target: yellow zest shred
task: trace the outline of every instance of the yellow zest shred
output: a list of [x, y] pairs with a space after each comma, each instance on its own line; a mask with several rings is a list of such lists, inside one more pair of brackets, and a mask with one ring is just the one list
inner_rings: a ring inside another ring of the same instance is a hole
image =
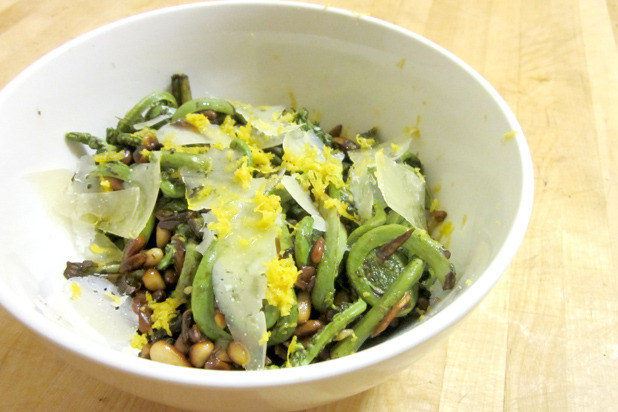
[[251, 134], [252, 128], [252, 123], [250, 119], [245, 125], [239, 127], [235, 130], [236, 136], [251, 146], [256, 146], [257, 142], [256, 138]]
[[430, 212], [433, 212], [440, 209], [440, 203], [438, 198], [433, 198], [430, 205]]
[[324, 147], [324, 160], [320, 159], [318, 149], [307, 144], [303, 155], [297, 155], [287, 150], [283, 155], [283, 161], [282, 166], [291, 172], [295, 172], [299, 173], [298, 177], [301, 184], [306, 190], [310, 190], [316, 199], [327, 208], [336, 208], [340, 215], [352, 220], [357, 218], [348, 212], [346, 203], [330, 197], [327, 192], [328, 186], [332, 185], [336, 188], [342, 188], [347, 185], [343, 180], [343, 169], [342, 164], [338, 159], [333, 156], [331, 147]]
[[269, 304], [278, 307], [282, 316], [290, 315], [290, 311], [295, 302], [293, 291], [293, 287], [300, 272], [297, 268], [292, 257], [281, 259], [277, 257], [265, 263], [266, 269], [267, 286], [266, 297]]
[[197, 128], [200, 133], [205, 134], [208, 128], [211, 124], [207, 116], [199, 113], [190, 113], [186, 115], [185, 120], [192, 125]]
[[447, 248], [450, 247], [451, 234], [452, 234], [455, 228], [454, 224], [450, 221], [446, 221], [438, 227], [438, 233], [437, 240], [446, 246]]
[[102, 164], [115, 161], [119, 161], [123, 159], [125, 154], [124, 155], [124, 151], [113, 152], [109, 151], [111, 152], [106, 152], [94, 154], [93, 157], [94, 161], [98, 164]]
[[253, 210], [261, 214], [261, 219], [254, 224], [256, 228], [265, 230], [274, 226], [282, 212], [281, 200], [279, 196], [275, 195], [265, 195], [261, 189], [256, 192], [255, 199], [256, 206]]
[[134, 348], [140, 350], [148, 343], [148, 338], [146, 334], [135, 333], [131, 341], [130, 345]]
[[518, 133], [517, 131], [509, 131], [511, 132], [507, 132], [503, 137], [503, 140], [508, 140], [512, 139], [516, 137]]
[[106, 292], [103, 294], [112, 300], [112, 305], [116, 306], [116, 307], [121, 305], [122, 302], [120, 298], [112, 293]]
[[271, 332], [266, 330], [260, 339], [258, 343], [261, 345], [267, 343], [271, 335]]
[[[173, 135], [170, 135], [164, 140], [162, 149], [161, 150], [178, 152], [194, 154], [201, 154], [205, 153], [209, 150], [209, 146], [195, 146], [177, 145], [173, 143]], [[150, 153], [145, 148], [141, 153], [142, 155], [146, 155]]]
[[375, 139], [369, 138], [364, 138], [357, 134], [356, 137], [356, 141], [359, 145], [361, 149], [371, 149], [374, 145], [375, 147]]
[[82, 291], [82, 287], [78, 284], [74, 282], [71, 282], [70, 286], [71, 296], [73, 300], [77, 300], [81, 295]]
[[251, 169], [248, 165], [248, 161], [246, 157], [240, 159], [241, 164], [234, 172], [234, 179], [239, 183], [240, 183], [244, 190], [250, 187], [250, 183], [252, 179], [252, 173]]
[[102, 177], [100, 179], [100, 186], [102, 191], [105, 192], [109, 192], [113, 191], [113, 189], [111, 185], [111, 183], [108, 178]]
[[446, 236], [450, 236], [454, 230], [454, 226], [452, 222], [448, 221], [446, 221], [440, 226], [439, 231], [441, 235]]
[[104, 253], [109, 249], [105, 248], [104, 248], [95, 243], [92, 243], [89, 247], [90, 251], [95, 254], [102, 254]]
[[253, 162], [254, 164], [253, 169], [265, 175], [268, 175], [276, 172], [277, 168], [272, 165], [271, 161], [274, 157], [274, 154], [265, 152], [261, 149], [253, 145], [249, 145], [252, 153]]
[[169, 297], [163, 302], [158, 302], [154, 301], [150, 293], [146, 293], [146, 298], [149, 308], [153, 311], [151, 318], [153, 322], [151, 330], [158, 329], [164, 329], [170, 337], [172, 333], [170, 329], [170, 321], [177, 316], [176, 309], [182, 304], [181, 300], [175, 298]]
[[232, 229], [231, 219], [233, 218], [238, 211], [237, 207], [231, 204], [226, 204], [222, 202], [220, 205], [211, 209], [212, 212], [217, 219], [217, 222], [212, 222], [207, 225], [208, 228], [216, 233], [218, 237], [222, 238], [227, 236], [231, 233]]

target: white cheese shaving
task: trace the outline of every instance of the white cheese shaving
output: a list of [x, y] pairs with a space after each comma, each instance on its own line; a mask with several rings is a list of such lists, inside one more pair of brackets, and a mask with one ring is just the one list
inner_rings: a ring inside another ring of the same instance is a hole
[[380, 151], [375, 155], [376, 167], [376, 174], [378, 185], [386, 203], [391, 209], [398, 213], [416, 228], [426, 228], [425, 219], [425, 181], [421, 176], [402, 164], [397, 163], [386, 156]]
[[313, 226], [314, 229], [322, 232], [326, 231], [326, 223], [324, 219], [320, 214], [318, 210], [312, 201], [310, 195], [293, 176], [286, 175], [281, 178], [281, 183], [298, 204], [308, 213], [310, 214], [314, 221]]
[[217, 240], [222, 245], [213, 269], [213, 287], [218, 307], [225, 316], [226, 321], [234, 340], [243, 344], [249, 353], [250, 359], [246, 367], [247, 371], [263, 369], [266, 355], [266, 342], [260, 343], [267, 330], [264, 314], [262, 310], [267, 284], [264, 264], [277, 256], [275, 241], [278, 234], [277, 226], [266, 230], [259, 230], [252, 227], [251, 222], [261, 218], [254, 210], [256, 202], [246, 200], [236, 202], [237, 214], [231, 219], [232, 231], [226, 238]]
[[152, 213], [159, 192], [160, 180], [160, 153], [153, 152], [150, 163], [134, 165], [129, 180], [125, 182], [125, 189], [117, 191], [100, 191], [100, 185], [92, 183], [92, 179], [86, 176], [94, 167], [90, 170], [87, 162], [81, 160], [79, 165], [86, 168], [77, 172], [76, 178], [69, 187], [67, 193], [70, 215], [78, 222], [93, 224], [97, 229], [126, 238], [136, 238], [145, 226]]
[[200, 144], [210, 144], [222, 147], [228, 147], [232, 138], [222, 131], [220, 127], [216, 125], [208, 125], [202, 134], [194, 127], [178, 123], [170, 123], [160, 128], [157, 132], [157, 141], [176, 146], [182, 146]]
[[251, 133], [256, 140], [257, 146], [262, 149], [276, 146], [281, 144], [286, 134], [300, 128], [300, 125], [290, 122], [282, 120], [284, 106], [253, 106], [240, 102], [233, 102], [235, 109], [246, 121], [250, 123], [254, 133]]

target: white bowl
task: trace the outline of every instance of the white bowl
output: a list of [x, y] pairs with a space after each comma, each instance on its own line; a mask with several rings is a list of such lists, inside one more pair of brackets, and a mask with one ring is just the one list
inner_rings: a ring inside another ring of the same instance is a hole
[[[225, 1], [186, 5], [142, 14], [106, 26], [71, 41], [40, 59], [16, 78], [0, 94], [0, 125], [3, 147], [0, 177], [5, 199], [0, 208], [5, 234], [1, 244], [0, 303], [25, 325], [61, 348], [73, 363], [109, 383], [140, 396], [181, 408], [224, 410], [286, 410], [306, 408], [340, 399], [370, 388], [407, 367], [457, 324], [492, 288], [514, 256], [528, 224], [533, 200], [533, 171], [528, 147], [517, 120], [495, 90], [460, 59], [420, 36], [383, 21], [333, 8], [294, 3]], [[379, 124], [384, 135], [396, 134], [418, 121], [422, 136], [416, 141], [431, 184], [441, 184], [439, 198], [455, 227], [449, 245], [459, 276], [457, 287], [420, 323], [401, 331], [385, 342], [347, 357], [300, 368], [251, 372], [226, 372], [179, 368], [134, 357], [91, 335], [61, 311], [64, 264], [75, 252], [66, 233], [49, 216], [32, 183], [32, 174], [54, 169], [74, 169], [77, 160], [64, 141], [64, 133], [74, 129], [100, 134], [143, 95], [166, 86], [173, 72], [186, 72], [191, 78], [194, 95], [210, 95], [262, 104], [290, 104], [292, 100], [321, 114], [324, 127], [341, 123], [358, 132]]]

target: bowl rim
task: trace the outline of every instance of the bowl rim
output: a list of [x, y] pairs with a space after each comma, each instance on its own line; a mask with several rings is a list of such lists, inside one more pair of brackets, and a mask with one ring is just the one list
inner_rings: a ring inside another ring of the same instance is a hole
[[383, 20], [336, 7], [300, 2], [291, 2], [280, 0], [255, 1], [247, 0], [226, 0], [194, 3], [165, 7], [130, 16], [102, 26], [76, 37], [44, 55], [29, 66], [0, 90], [0, 103], [46, 63], [87, 41], [117, 28], [173, 11], [183, 11], [215, 7], [262, 7], [266, 6], [302, 10], [323, 10], [343, 18], [361, 19], [366, 23], [399, 33], [443, 55], [463, 70], [487, 92], [500, 108], [513, 131], [517, 132], [515, 139], [521, 158], [522, 176], [521, 194], [516, 216], [504, 244], [478, 281], [467, 287], [464, 293], [425, 322], [420, 323], [414, 327], [414, 333], [406, 333], [389, 339], [376, 346], [342, 358], [295, 368], [245, 372], [241, 373], [180, 368], [143, 359], [105, 347], [98, 347], [85, 339], [68, 334], [60, 325], [51, 323], [33, 307], [23, 310], [13, 296], [0, 287], [0, 304], [14, 317], [37, 334], [73, 354], [106, 367], [146, 378], [177, 384], [233, 389], [259, 388], [291, 385], [340, 376], [372, 366], [411, 349], [452, 326], [467, 314], [485, 297], [500, 278], [514, 257], [524, 238], [532, 213], [534, 190], [533, 164], [530, 152], [522, 130], [514, 114], [500, 95], [484, 78], [465, 62], [447, 50], [424, 37], [409, 30]]

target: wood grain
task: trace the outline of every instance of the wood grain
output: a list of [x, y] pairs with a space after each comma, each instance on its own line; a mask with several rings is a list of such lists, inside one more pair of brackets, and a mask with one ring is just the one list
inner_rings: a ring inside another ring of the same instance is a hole
[[[515, 112], [527, 137], [534, 158], [536, 195], [532, 219], [525, 241], [509, 270], [488, 297], [448, 340], [437, 346], [421, 361], [378, 387], [348, 399], [312, 410], [318, 412], [403, 410], [434, 411], [470, 410], [479, 411], [613, 411], [618, 403], [618, 290], [616, 283], [618, 259], [618, 2], [598, 0], [564, 0], [559, 2], [522, 0], [342, 0], [338, 1], [312, 1], [372, 15], [414, 31], [449, 49], [474, 67], [494, 85]], [[0, 396], [3, 411], [79, 411], [174, 410], [119, 391], [66, 364], [62, 358], [0, 308]], [[0, 88], [43, 54], [77, 36], [102, 25], [136, 13], [186, 2], [167, 0], [86, 1], [38, 0], [0, 0]]]

